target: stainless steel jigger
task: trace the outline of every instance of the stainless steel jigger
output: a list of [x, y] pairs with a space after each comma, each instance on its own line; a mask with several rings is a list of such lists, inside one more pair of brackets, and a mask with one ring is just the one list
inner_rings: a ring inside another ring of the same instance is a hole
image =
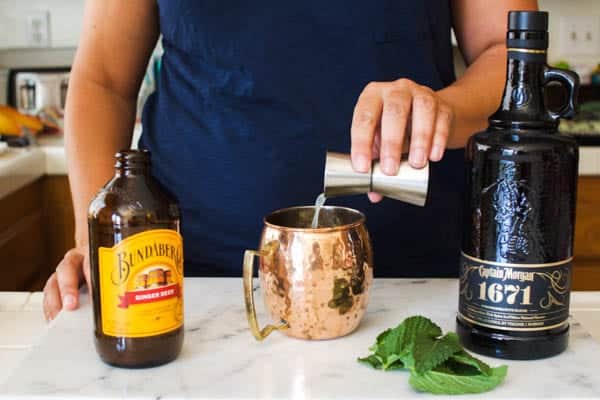
[[421, 169], [416, 169], [410, 166], [407, 160], [402, 158], [397, 176], [386, 176], [381, 169], [379, 162], [373, 162], [371, 170], [367, 173], [358, 173], [353, 170], [350, 155], [332, 152], [328, 152], [326, 158], [324, 181], [324, 192], [327, 198], [373, 192], [377, 192], [384, 196], [419, 206], [424, 206], [426, 202], [429, 178], [429, 164]]

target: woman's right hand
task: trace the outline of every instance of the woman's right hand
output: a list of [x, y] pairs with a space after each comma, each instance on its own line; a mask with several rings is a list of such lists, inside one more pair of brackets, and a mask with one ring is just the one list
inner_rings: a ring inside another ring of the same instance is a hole
[[47, 321], [52, 321], [61, 310], [74, 310], [78, 308], [79, 304], [79, 289], [84, 280], [88, 285], [88, 289], [90, 282], [90, 270], [88, 246], [86, 245], [69, 250], [64, 257], [46, 283], [44, 290], [43, 311]]

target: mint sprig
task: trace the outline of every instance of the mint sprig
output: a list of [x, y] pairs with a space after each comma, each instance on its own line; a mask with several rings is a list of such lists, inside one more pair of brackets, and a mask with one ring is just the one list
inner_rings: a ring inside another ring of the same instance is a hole
[[428, 337], [424, 340], [423, 337], [417, 337], [414, 352], [414, 356], [415, 360], [414, 369], [418, 374], [422, 374], [433, 369], [447, 360], [454, 354], [462, 350], [458, 337], [455, 333], [447, 333], [446, 335], [438, 339]]
[[507, 366], [492, 368], [463, 350], [455, 333], [451, 332], [443, 336], [440, 327], [427, 318], [420, 316], [414, 316], [406, 319], [395, 328], [386, 330], [378, 336], [374, 345], [369, 348], [373, 353], [366, 357], [357, 359], [359, 362], [384, 371], [406, 369], [410, 371], [409, 383], [415, 390], [439, 394], [456, 394], [479, 393], [491, 390], [503, 381], [507, 372]]
[[429, 392], [435, 394], [471, 394], [480, 393], [492, 390], [504, 380], [507, 372], [507, 366], [501, 366], [496, 368], [492, 368], [490, 375], [479, 374], [469, 375], [462, 375], [457, 371], [447, 367], [445, 366], [428, 371], [421, 375], [417, 374], [411, 372], [409, 383], [415, 390], [423, 392]]

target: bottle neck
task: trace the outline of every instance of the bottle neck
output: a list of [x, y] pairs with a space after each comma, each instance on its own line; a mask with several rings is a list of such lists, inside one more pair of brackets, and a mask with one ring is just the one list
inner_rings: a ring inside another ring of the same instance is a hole
[[151, 168], [150, 155], [148, 151], [129, 150], [125, 150], [116, 154], [115, 175], [117, 177], [134, 177], [147, 175], [151, 175]]
[[499, 109], [489, 118], [491, 128], [555, 129], [558, 127], [558, 122], [551, 118], [544, 100], [544, 76], [547, 68], [546, 53], [541, 51], [528, 49], [510, 49], [507, 64], [506, 82], [501, 103]]
[[121, 166], [115, 168], [115, 177], [136, 177], [141, 176], [150, 175], [151, 171], [150, 166], [146, 165], [147, 166]]
[[506, 83], [501, 104], [497, 111], [490, 117], [489, 121], [491, 129], [540, 129], [551, 130], [557, 128], [558, 123], [550, 114], [545, 104], [544, 97], [545, 74], [548, 68], [547, 63], [548, 33], [542, 30], [528, 30], [510, 29], [510, 20], [506, 43], [508, 49]]

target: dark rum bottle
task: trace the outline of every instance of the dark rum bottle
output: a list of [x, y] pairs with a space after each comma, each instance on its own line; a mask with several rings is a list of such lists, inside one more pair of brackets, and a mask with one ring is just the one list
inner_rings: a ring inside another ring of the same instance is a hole
[[[559, 118], [574, 116], [578, 85], [577, 75], [569, 71], [550, 68], [547, 64], [546, 52], [548, 45], [548, 14], [544, 12], [514, 11], [509, 13], [507, 43], [508, 52], [507, 77], [501, 106], [489, 119], [489, 129], [472, 136], [466, 149], [468, 183], [465, 197], [465, 219], [460, 272], [459, 312], [457, 318], [457, 331], [464, 346], [477, 353], [508, 359], [533, 359], [551, 356], [561, 352], [567, 347], [569, 327], [568, 320], [578, 168], [578, 148], [573, 139], [557, 134]], [[545, 107], [544, 88], [549, 82], [556, 82], [564, 86], [568, 94], [568, 101], [561, 110], [551, 111]]]
[[101, 189], [91, 204], [88, 216], [91, 279], [95, 329], [95, 346], [101, 359], [111, 365], [131, 368], [148, 367], [163, 364], [176, 358], [181, 350], [184, 335], [183, 320], [183, 255], [182, 238], [180, 234], [180, 212], [178, 204], [159, 184], [151, 175], [150, 153], [146, 151], [125, 150], [116, 154], [115, 176]]

